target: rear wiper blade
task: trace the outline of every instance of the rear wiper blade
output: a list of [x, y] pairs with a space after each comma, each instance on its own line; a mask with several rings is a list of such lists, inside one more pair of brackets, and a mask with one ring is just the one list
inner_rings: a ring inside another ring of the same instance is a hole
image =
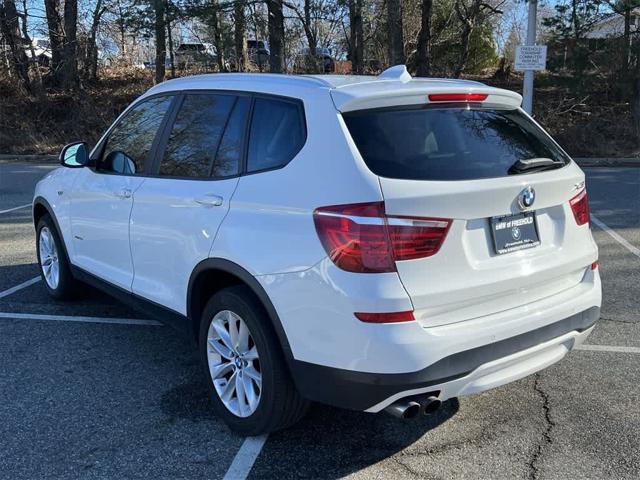
[[540, 157], [542, 158], [520, 159], [515, 162], [508, 170], [508, 174], [515, 174], [522, 173], [533, 170], [544, 170], [558, 167], [564, 165], [563, 161], [556, 161], [552, 159]]

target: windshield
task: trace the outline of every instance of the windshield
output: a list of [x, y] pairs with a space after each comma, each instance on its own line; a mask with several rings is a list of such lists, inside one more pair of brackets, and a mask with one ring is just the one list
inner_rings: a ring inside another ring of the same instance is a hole
[[544, 131], [517, 109], [503, 109], [456, 105], [452, 106], [423, 106], [357, 111], [343, 114], [348, 129], [369, 169], [378, 175], [391, 178], [423, 180], [465, 180], [531, 173], [512, 168], [518, 161], [540, 158], [550, 159], [552, 164], [546, 165], [545, 169], [559, 168], [569, 163], [569, 158]]

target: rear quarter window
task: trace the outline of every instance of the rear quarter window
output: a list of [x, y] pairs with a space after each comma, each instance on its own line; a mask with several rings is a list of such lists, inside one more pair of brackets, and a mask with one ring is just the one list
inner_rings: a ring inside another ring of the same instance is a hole
[[346, 125], [360, 153], [370, 170], [378, 175], [391, 178], [423, 180], [465, 180], [505, 176], [511, 174], [509, 170], [517, 161], [535, 158], [548, 158], [554, 161], [553, 169], [567, 164], [570, 160], [548, 135], [518, 109], [497, 109], [457, 105], [453, 106], [426, 106], [357, 111], [343, 114]]
[[306, 140], [306, 129], [301, 102], [270, 98], [259, 97], [255, 99], [249, 135], [249, 140], [247, 160], [247, 172], [254, 172], [282, 167], [289, 163], [301, 149]]

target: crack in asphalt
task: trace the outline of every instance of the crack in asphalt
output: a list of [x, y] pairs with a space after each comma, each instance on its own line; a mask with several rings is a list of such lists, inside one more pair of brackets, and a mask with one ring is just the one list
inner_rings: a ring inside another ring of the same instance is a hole
[[627, 324], [637, 324], [638, 322], [628, 320], [624, 320], [611, 318], [601, 317], [600, 320], [609, 322]]
[[403, 462], [396, 456], [392, 456], [391, 459], [405, 471], [413, 477], [425, 479], [436, 480], [441, 480], [441, 477], [430, 475], [426, 472], [421, 472], [416, 470]]
[[556, 423], [551, 419], [550, 412], [550, 402], [548, 394], [543, 390], [540, 384], [541, 374], [537, 373], [535, 376], [534, 389], [542, 399], [542, 406], [544, 414], [545, 426], [541, 439], [535, 446], [535, 450], [528, 464], [529, 470], [529, 477], [531, 480], [535, 480], [539, 478], [540, 472], [539, 462], [543, 454], [544, 447], [553, 443], [551, 432]]

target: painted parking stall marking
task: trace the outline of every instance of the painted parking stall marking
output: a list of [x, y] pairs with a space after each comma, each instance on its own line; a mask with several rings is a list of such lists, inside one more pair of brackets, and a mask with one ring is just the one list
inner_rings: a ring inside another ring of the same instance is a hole
[[241, 447], [224, 477], [223, 480], [243, 480], [247, 478], [269, 435], [262, 435], [255, 437], [247, 437]]
[[6, 312], [0, 312], [0, 319], [14, 319], [25, 320], [48, 321], [77, 322], [92, 323], [115, 324], [140, 325], [155, 326], [162, 326], [163, 324], [154, 320], [120, 318], [100, 317], [78, 316], [52, 315], [26, 313]]
[[640, 249], [634, 246], [612, 229], [599, 219], [593, 215], [591, 215], [591, 221], [597, 226], [604, 231], [633, 254], [640, 258]]
[[32, 204], [30, 203], [28, 204], [26, 204], [19, 206], [3, 210], [0, 210], [0, 214], [3, 214], [8, 213], [22, 209], [29, 207], [31, 207]]
[[41, 280], [41, 276], [37, 276], [20, 284], [10, 288], [0, 293], [0, 299], [8, 296], [18, 291], [37, 283]]
[[596, 345], [585, 344], [575, 347], [575, 350], [591, 351], [604, 352], [629, 353], [640, 354], [640, 347], [628, 347], [620, 346], [600, 345]]

